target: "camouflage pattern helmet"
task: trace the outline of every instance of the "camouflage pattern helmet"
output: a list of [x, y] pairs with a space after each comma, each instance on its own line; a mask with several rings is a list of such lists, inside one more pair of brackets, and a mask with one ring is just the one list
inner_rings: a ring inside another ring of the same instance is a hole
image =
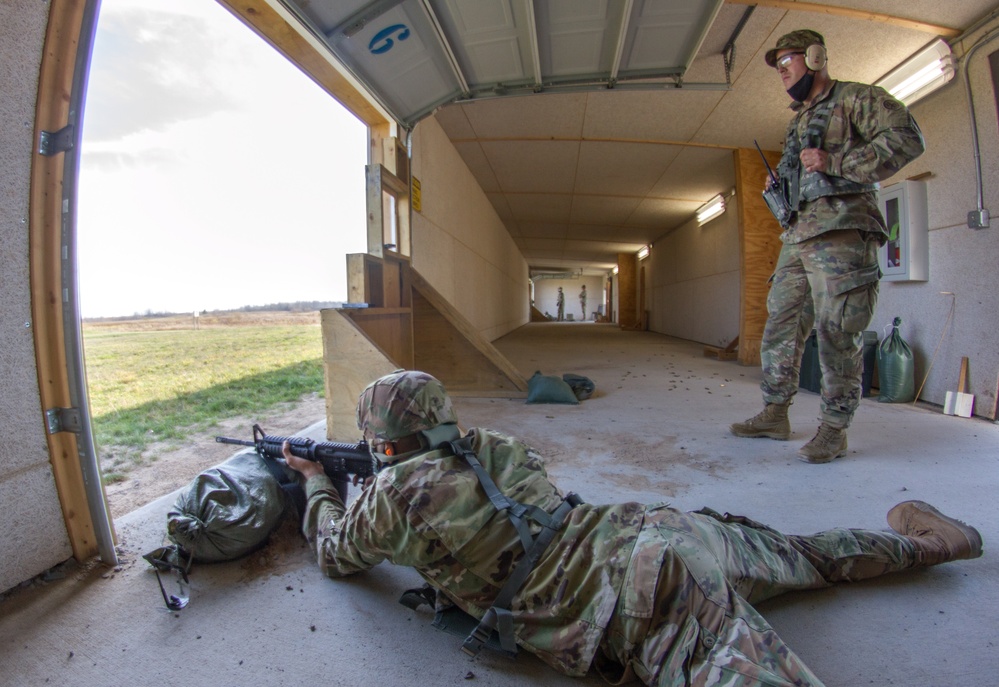
[[394, 441], [400, 438], [447, 423], [457, 423], [457, 418], [450, 399], [442, 385], [437, 379], [427, 373], [416, 371], [397, 370], [372, 382], [359, 396], [357, 411], [357, 424], [368, 440]]
[[780, 37], [777, 42], [776, 47], [767, 51], [765, 58], [767, 65], [773, 68], [776, 66], [777, 53], [781, 50], [789, 49], [805, 51], [811, 45], [818, 45], [825, 46], [824, 39], [822, 35], [812, 30], [806, 29], [801, 29], [786, 34]]

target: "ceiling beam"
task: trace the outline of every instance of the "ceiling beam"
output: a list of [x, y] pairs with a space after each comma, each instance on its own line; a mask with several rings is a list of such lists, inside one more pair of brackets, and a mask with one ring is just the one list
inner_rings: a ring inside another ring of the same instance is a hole
[[625, 45], [633, 6], [632, 0], [626, 0], [623, 5], [621, 13], [621, 22], [615, 47], [615, 52], [610, 73], [610, 83], [614, 84], [617, 80], [618, 75]]
[[611, 137], [593, 137], [581, 136], [575, 137], [553, 136], [527, 136], [493, 137], [484, 136], [480, 137], [458, 137], [449, 139], [452, 143], [495, 142], [584, 142], [617, 143], [648, 144], [684, 147], [719, 149], [730, 150], [738, 150], [738, 146], [723, 144], [717, 144], [687, 141], [680, 141], [653, 139], [646, 139]]
[[470, 88], [461, 65], [443, 28], [437, 16], [428, 0], [421, 0], [420, 5], [424, 12], [427, 18], [431, 23], [438, 37], [439, 42], [446, 55], [453, 74], [461, 91], [462, 96], [465, 97], [469, 94]]
[[959, 29], [926, 23], [900, 17], [871, 11], [792, 0], [726, 0], [727, 4], [761, 6], [778, 8], [791, 11], [810, 12], [850, 18], [873, 22], [880, 22], [927, 33], [938, 36], [955, 37], [963, 32]]
[[535, 88], [541, 88], [542, 84], [541, 62], [535, 8], [533, 0], [527, 0], [526, 5], [526, 18], [532, 63], [532, 71], [534, 78], [534, 84]]

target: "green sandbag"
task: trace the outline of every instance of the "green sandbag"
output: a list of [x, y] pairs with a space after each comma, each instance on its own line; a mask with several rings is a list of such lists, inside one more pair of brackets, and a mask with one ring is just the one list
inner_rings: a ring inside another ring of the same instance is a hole
[[561, 404], [578, 405], [579, 401], [572, 388], [566, 381], [559, 377], [542, 375], [540, 371], [536, 371], [528, 381], [528, 391], [527, 404]]
[[179, 495], [172, 510], [167, 515], [167, 535], [197, 562], [218, 562], [236, 559], [253, 551], [263, 545], [282, 520], [287, 505], [284, 491], [258, 454], [248, 451], [235, 455], [227, 461], [200, 474]]
[[889, 336], [884, 338], [877, 350], [877, 361], [880, 384], [879, 402], [892, 403], [911, 402], [914, 398], [914, 363], [912, 351], [900, 334], [898, 327], [901, 323], [901, 318], [897, 317], [893, 321], [893, 328]]

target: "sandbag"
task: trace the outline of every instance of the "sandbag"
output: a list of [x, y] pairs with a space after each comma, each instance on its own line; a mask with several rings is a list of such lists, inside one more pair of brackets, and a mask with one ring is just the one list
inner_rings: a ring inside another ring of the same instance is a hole
[[591, 397], [595, 389], [595, 383], [589, 378], [581, 375], [570, 373], [565, 373], [561, 378], [569, 385], [577, 399], [581, 401], [585, 400]]
[[528, 391], [527, 404], [564, 404], [577, 405], [579, 401], [571, 386], [559, 377], [542, 375], [540, 371], [536, 371], [528, 381]]
[[877, 364], [879, 373], [880, 389], [878, 401], [888, 403], [901, 403], [914, 401], [914, 361], [911, 349], [902, 337], [899, 329], [902, 319], [897, 317], [893, 319], [892, 332], [882, 340], [877, 351]]
[[172, 510], [167, 513], [167, 536], [197, 562], [218, 562], [231, 560], [244, 556], [262, 546], [281, 522], [289, 502], [285, 491], [257, 453], [247, 450], [237, 454], [225, 462], [201, 473], [179, 495]]

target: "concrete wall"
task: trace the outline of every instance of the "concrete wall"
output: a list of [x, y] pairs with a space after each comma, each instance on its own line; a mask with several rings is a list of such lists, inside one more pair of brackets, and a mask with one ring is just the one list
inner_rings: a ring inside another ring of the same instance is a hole
[[710, 345], [725, 347], [738, 334], [741, 296], [737, 198], [733, 197], [728, 200], [726, 213], [700, 227], [694, 218], [666, 236], [654, 242], [648, 259], [642, 262], [646, 267], [647, 306], [650, 330]]
[[29, 178], [34, 140], [35, 106], [40, 64], [49, 5], [35, 0], [11, 0], [0, 4], [0, 132], [0, 230], [0, 291], [3, 301], [0, 313], [0, 422], [5, 438], [0, 444], [0, 504], [4, 504], [0, 532], [0, 592], [72, 556], [54, 484], [46, 443], [44, 419], [41, 411], [31, 323], [28, 232]]
[[558, 287], [562, 287], [565, 295], [565, 315], [572, 315], [575, 321], [579, 321], [582, 315], [579, 299], [579, 294], [584, 284], [588, 293], [587, 298], [587, 320], [593, 320], [593, 315], [604, 302], [604, 285], [606, 281], [605, 277], [599, 276], [580, 276], [569, 279], [535, 279], [534, 294], [535, 306], [543, 313], [547, 313], [553, 316], [557, 316], [557, 309], [556, 300]]
[[[942, 405], [946, 391], [956, 389], [962, 355], [970, 358], [969, 392], [976, 396], [975, 414], [990, 415], [996, 396], [999, 354], [995, 331], [999, 322], [996, 274], [999, 253], [999, 133], [996, 99], [990, 76], [988, 54], [999, 50], [999, 40], [995, 40], [972, 56], [970, 72], [977, 123], [984, 183], [984, 206], [992, 211], [991, 228], [979, 230], [967, 228], [967, 212], [977, 208], [977, 188], [968, 101], [962, 80], [963, 60], [957, 75], [946, 87], [914, 104], [911, 110], [922, 129], [927, 143], [927, 152], [885, 185], [926, 172], [929, 237], [929, 280], [925, 282], [882, 282], [880, 299], [872, 327], [880, 334], [896, 315], [903, 319], [901, 333], [915, 352], [915, 383], [917, 390], [933, 364], [920, 398]], [[954, 50], [959, 55], [970, 49], [980, 32]], [[952, 301], [955, 307], [951, 321], [947, 321]], [[999, 26], [995, 21], [982, 31]]]
[[527, 264], [484, 193], [435, 119], [427, 118], [416, 127], [413, 135], [412, 174], [421, 181], [422, 211], [413, 213], [412, 264], [443, 296], [459, 310], [486, 339], [492, 341], [529, 321], [529, 285]]

